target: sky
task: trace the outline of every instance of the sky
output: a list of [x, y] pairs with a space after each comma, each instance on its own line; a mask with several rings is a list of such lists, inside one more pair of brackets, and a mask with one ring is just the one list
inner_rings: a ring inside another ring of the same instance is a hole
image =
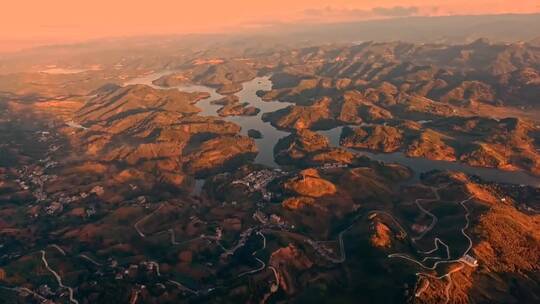
[[3, 2], [0, 12], [0, 50], [38, 44], [74, 42], [97, 38], [164, 34], [213, 33], [255, 30], [278, 24], [312, 23], [366, 20], [412, 16], [465, 15], [476, 14], [529, 13], [540, 12], [540, 1], [534, 0], [350, 0], [199, 0], [12, 0]]

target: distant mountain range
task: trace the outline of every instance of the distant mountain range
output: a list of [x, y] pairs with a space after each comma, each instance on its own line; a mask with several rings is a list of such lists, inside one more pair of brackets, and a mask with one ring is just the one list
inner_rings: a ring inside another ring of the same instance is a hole
[[287, 26], [290, 36], [322, 42], [381, 41], [393, 41], [397, 40], [420, 43], [464, 43], [471, 42], [479, 38], [486, 38], [494, 42], [511, 42], [532, 40], [540, 36], [540, 14], [506, 14], [502, 15], [481, 15], [459, 16], [425, 17], [411, 17], [369, 21], [314, 25], [295, 27]]
[[[267, 39], [266, 43], [284, 43], [295, 46], [309, 44], [373, 41], [401, 41], [421, 43], [465, 43], [473, 41], [479, 38], [486, 38], [494, 42], [510, 42], [530, 40], [540, 37], [540, 13], [532, 14], [471, 15], [458, 16], [408, 17], [378, 20], [332, 23], [305, 23], [293, 24], [281, 23], [264, 27], [259, 30], [240, 33], [225, 34], [161, 35], [140, 37], [108, 38], [93, 40], [88, 44], [93, 46], [102, 45], [115, 45], [121, 41], [123, 46], [132, 46], [151, 41], [171, 42], [177, 40], [199, 42], [222, 42], [238, 38], [249, 38], [257, 41], [261, 38]], [[9, 47], [14, 41], [0, 41], [0, 53], [17, 49], [39, 46], [47, 48], [59, 44], [58, 40], [33, 42], [29, 41], [16, 41], [17, 48]], [[78, 45], [89, 43], [76, 43]]]

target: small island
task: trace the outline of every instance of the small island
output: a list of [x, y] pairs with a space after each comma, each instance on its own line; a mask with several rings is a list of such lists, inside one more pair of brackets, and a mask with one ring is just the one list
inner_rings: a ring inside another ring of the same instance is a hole
[[255, 139], [259, 139], [263, 138], [263, 136], [261, 132], [257, 130], [253, 129], [249, 129], [247, 132], [248, 136], [251, 138]]

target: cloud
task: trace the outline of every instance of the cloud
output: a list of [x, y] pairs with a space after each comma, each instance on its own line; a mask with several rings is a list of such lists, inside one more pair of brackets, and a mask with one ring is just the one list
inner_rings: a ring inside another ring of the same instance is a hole
[[428, 16], [437, 14], [439, 8], [436, 6], [425, 6], [421, 7], [415, 6], [405, 6], [377, 7], [368, 9], [354, 8], [344, 8], [329, 6], [324, 7], [304, 9], [297, 14], [296, 18], [292, 18], [288, 20], [281, 20], [270, 18], [265, 19], [261, 18], [242, 23], [243, 29], [253, 29], [268, 28], [286, 26], [296, 23], [300, 24], [305, 23], [309, 24], [316, 23], [341, 22], [350, 22], [381, 19], [394, 18], [423, 15]]
[[327, 18], [331, 17], [332, 18], [337, 17], [346, 18], [355, 17], [359, 18], [370, 17], [372, 16], [372, 12], [368, 10], [356, 9], [345, 9], [335, 8], [328, 6], [321, 9], [308, 9], [304, 10], [304, 16], [312, 18]]
[[418, 7], [412, 6], [408, 7], [400, 6], [396, 6], [394, 7], [377, 7], [373, 9], [372, 10], [373, 13], [380, 16], [389, 17], [403, 17], [410, 16], [418, 14], [420, 10]]
[[352, 20], [371, 19], [385, 17], [403, 17], [417, 15], [420, 13], [420, 8], [415, 6], [403, 7], [405, 6], [383, 7], [377, 7], [369, 10], [361, 9], [333, 8], [335, 7], [328, 6], [321, 9], [308, 9], [303, 11], [303, 15], [308, 19], [317, 19], [322, 21], [327, 20]]

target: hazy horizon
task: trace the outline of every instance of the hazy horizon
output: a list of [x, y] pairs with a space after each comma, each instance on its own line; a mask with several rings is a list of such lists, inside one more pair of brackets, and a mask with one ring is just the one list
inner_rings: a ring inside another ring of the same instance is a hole
[[33, 3], [34, 1], [23, 0], [4, 5], [1, 15], [5, 28], [11, 29], [0, 34], [0, 52], [13, 51], [42, 45], [83, 42], [88, 40], [119, 37], [213, 33], [229, 33], [254, 32], [282, 25], [298, 25], [316, 23], [332, 23], [399, 18], [417, 16], [491, 15], [506, 14], [528, 14], [540, 12], [540, 5], [537, 1], [527, 0], [518, 2], [489, 0], [472, 1], [432, 1], [428, 4], [418, 0], [390, 0], [382, 2], [338, 0], [290, 1], [277, 0], [270, 3], [263, 3], [235, 0], [219, 3], [204, 0], [189, 4], [168, 0], [156, 0], [150, 5], [130, 2], [125, 0], [116, 1], [112, 3], [102, 0], [83, 3], [61, 0]]

